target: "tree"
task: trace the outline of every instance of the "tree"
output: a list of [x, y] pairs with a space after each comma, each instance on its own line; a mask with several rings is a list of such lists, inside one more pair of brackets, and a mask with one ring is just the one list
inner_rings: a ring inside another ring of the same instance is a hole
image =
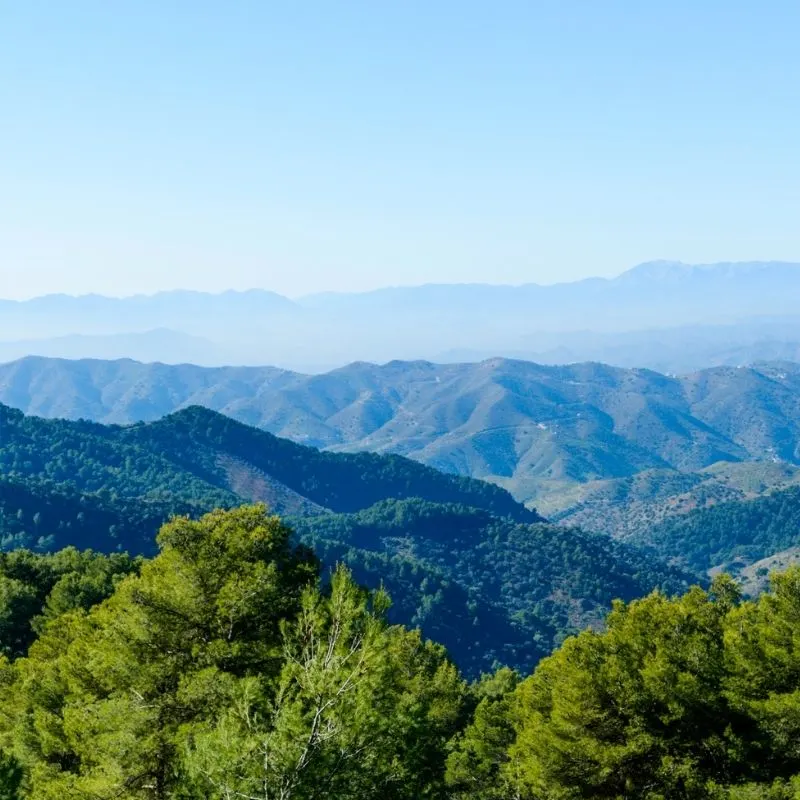
[[512, 713], [518, 733], [504, 772], [524, 797], [629, 798], [706, 798], [711, 780], [726, 785], [737, 783], [747, 774], [753, 730], [752, 722], [730, 705], [725, 695], [724, 621], [736, 598], [728, 580], [721, 580], [710, 595], [696, 587], [675, 601], [658, 594], [626, 605], [618, 602], [608, 619], [608, 631], [602, 634], [587, 632], [567, 641], [561, 649], [540, 664], [534, 675], [520, 685]]
[[386, 597], [382, 592], [370, 594], [355, 586], [348, 571], [340, 567], [333, 576], [328, 596], [315, 588], [306, 590], [298, 620], [284, 624], [284, 666], [275, 697], [270, 698], [261, 680], [241, 684], [237, 704], [217, 723], [197, 732], [191, 760], [192, 772], [216, 798], [242, 797], [277, 800], [425, 798], [441, 789], [441, 766], [446, 739], [454, 732], [461, 705], [462, 683], [440, 649], [422, 643], [417, 635], [385, 624]]
[[267, 684], [276, 681], [281, 669], [280, 622], [297, 613], [303, 588], [317, 576], [316, 564], [308, 551], [290, 545], [290, 531], [260, 506], [213, 513], [196, 522], [180, 517], [164, 527], [159, 536], [160, 554], [119, 585], [112, 597], [85, 616], [80, 610], [60, 615], [47, 625], [27, 657], [16, 662], [17, 684], [13, 687], [19, 757], [28, 769], [34, 797], [89, 796], [131, 798], [171, 798], [187, 796], [182, 757], [185, 749], [184, 731], [199, 720], [218, 718], [232, 700], [239, 680], [255, 676]]
[[0, 800], [17, 800], [22, 782], [23, 775], [21, 767], [14, 757], [0, 751]]
[[508, 787], [501, 773], [508, 760], [508, 751], [515, 738], [510, 712], [513, 694], [518, 684], [518, 675], [509, 669], [500, 669], [494, 675], [484, 677], [472, 690], [476, 704], [470, 726], [454, 739], [447, 762], [446, 780], [454, 797], [479, 800], [506, 800]]

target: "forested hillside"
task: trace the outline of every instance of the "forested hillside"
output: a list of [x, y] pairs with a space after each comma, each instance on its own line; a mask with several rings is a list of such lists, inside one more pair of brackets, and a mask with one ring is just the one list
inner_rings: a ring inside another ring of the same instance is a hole
[[694, 570], [707, 570], [717, 566], [736, 572], [745, 566], [800, 544], [800, 487], [792, 487], [750, 500], [727, 502], [668, 520], [633, 538], [633, 542], [652, 546], [664, 557], [681, 561]]
[[105, 552], [122, 548], [138, 554], [152, 552], [154, 533], [165, 519], [176, 513], [192, 513], [197, 508], [190, 503], [175, 502], [167, 503], [150, 502], [117, 496], [104, 492], [93, 494], [79, 491], [70, 485], [55, 486], [51, 483], [35, 479], [12, 479], [0, 478], [0, 551], [8, 551], [20, 547], [34, 548], [39, 551], [48, 551], [68, 545], [84, 548], [96, 548]]
[[696, 576], [673, 568], [632, 546], [576, 530], [543, 525], [535, 513], [516, 503], [504, 489], [476, 480], [444, 474], [402, 457], [320, 452], [254, 429], [197, 406], [152, 423], [124, 427], [24, 417], [20, 412], [0, 407], [3, 435], [0, 452], [0, 530], [4, 549], [23, 546], [46, 552], [70, 545], [106, 552], [152, 553], [157, 527], [174, 513], [195, 517], [217, 507], [233, 507], [250, 500], [267, 501], [271, 509], [289, 514], [301, 540], [315, 547], [327, 571], [345, 562], [361, 582], [374, 589], [384, 583], [396, 598], [391, 620], [421, 626], [425, 634], [446, 644], [465, 673], [473, 677], [498, 662], [528, 670], [567, 635], [588, 625], [597, 626], [615, 598], [633, 599], [658, 587], [670, 593], [683, 591]]
[[[519, 504], [501, 488], [472, 479], [447, 475], [399, 456], [324, 453], [283, 440], [201, 408], [189, 408], [156, 423], [128, 427], [106, 426], [84, 421], [43, 420], [0, 405], [0, 499], [3, 511], [0, 534], [10, 537], [8, 543], [34, 545], [42, 537], [49, 549], [75, 543], [104, 550], [129, 548], [138, 552], [152, 540], [159, 524], [173, 513], [196, 514], [249, 501], [265, 501], [276, 511], [319, 513], [326, 510], [352, 512], [387, 498], [419, 497], [437, 502], [457, 502], [523, 521], [537, 521], [539, 517]], [[36, 523], [25, 527], [27, 539], [20, 540], [20, 522], [39, 513]], [[85, 536], [77, 531], [76, 523], [92, 533]], [[43, 504], [33, 495], [49, 495]]]
[[559, 498], [555, 496], [540, 509], [551, 521], [583, 527], [624, 539], [646, 537], [654, 526], [666, 520], [726, 502], [750, 500], [772, 491], [784, 489], [800, 484], [800, 467], [780, 460], [762, 461], [720, 462], [697, 472], [679, 472], [667, 469], [647, 470], [626, 478], [590, 482], [566, 489]]
[[579, 507], [584, 512], [580, 522], [595, 530], [604, 514], [587, 517], [597, 505], [583, 490], [587, 483], [628, 480], [644, 471], [657, 471], [670, 483], [690, 473], [719, 493], [726, 488], [703, 472], [717, 463], [784, 463], [800, 465], [800, 367], [792, 363], [763, 364], [745, 368], [719, 367], [676, 378], [643, 369], [623, 369], [595, 363], [552, 366], [495, 358], [480, 363], [446, 364], [395, 361], [382, 365], [355, 363], [322, 375], [303, 375], [269, 367], [211, 368], [118, 362], [27, 359], [0, 367], [0, 402], [49, 417], [85, 418], [112, 423], [151, 421], [190, 405], [203, 405], [280, 436], [328, 450], [397, 453], [446, 472], [491, 480], [511, 491], [518, 500], [546, 509], [545, 516]]
[[565, 637], [588, 626], [598, 627], [614, 599], [631, 600], [658, 588], [670, 595], [684, 591], [699, 576], [672, 567], [638, 548], [575, 529], [502, 520], [476, 508], [414, 500], [387, 500], [356, 514], [295, 518], [289, 521], [326, 564], [345, 563], [360, 583], [373, 587], [383, 584], [394, 599], [391, 620], [421, 626], [425, 634], [445, 645], [462, 670], [474, 677], [498, 662], [526, 671]]
[[[451, 663], [445, 649], [386, 619], [390, 598], [383, 592], [364, 592], [344, 567], [322, 582], [312, 551], [293, 543], [290, 529], [256, 507], [171, 522], [159, 534], [159, 555], [143, 563], [70, 551], [48, 556], [20, 552], [0, 558], [0, 631], [5, 655], [0, 658], [0, 795], [13, 800], [88, 798], [215, 800], [242, 798], [305, 800], [566, 800], [794, 800], [800, 792], [800, 755], [797, 748], [800, 669], [796, 644], [800, 602], [800, 569], [775, 577], [772, 592], [743, 603], [734, 582], [723, 576], [707, 592], [697, 587], [672, 600], [658, 592], [630, 603], [616, 602], [603, 632], [586, 631], [568, 640], [529, 675], [500, 668], [469, 684]], [[365, 519], [354, 535], [370, 536]]]

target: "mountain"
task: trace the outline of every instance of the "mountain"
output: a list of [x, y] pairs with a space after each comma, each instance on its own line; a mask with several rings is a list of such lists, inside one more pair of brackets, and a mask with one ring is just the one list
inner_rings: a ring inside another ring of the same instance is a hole
[[426, 362], [355, 363], [323, 375], [302, 375], [275, 368], [203, 368], [195, 366], [30, 358], [0, 367], [0, 401], [34, 414], [117, 423], [152, 420], [191, 405], [202, 405], [285, 438], [334, 452], [370, 451], [399, 454], [446, 472], [490, 480], [510, 490], [519, 501], [539, 503], [549, 513], [560, 513], [587, 500], [587, 485], [630, 478], [646, 470], [673, 476], [680, 494], [686, 474], [705, 470], [717, 463], [800, 463], [800, 366], [792, 363], [769, 363], [746, 368], [718, 367], [678, 378], [640, 369], [622, 369], [594, 363], [555, 367], [498, 358], [475, 364], [438, 365]]
[[[569, 283], [541, 285], [531, 283], [515, 286], [478, 284], [435, 285], [389, 288], [356, 294], [328, 293], [298, 299], [298, 304], [319, 312], [367, 315], [388, 313], [394, 317], [450, 314], [496, 320], [492, 330], [525, 314], [543, 330], [580, 330], [585, 327], [587, 311], [591, 312], [593, 327], [600, 331], [667, 325], [724, 322], [741, 316], [795, 314], [796, 309], [784, 293], [800, 289], [800, 264], [780, 262], [753, 262], [692, 265], [667, 261], [653, 261], [636, 266], [615, 278], [591, 278]], [[715, 297], [714, 308], [709, 308], [709, 292]]]
[[522, 338], [515, 347], [503, 347], [494, 350], [480, 349], [456, 349], [438, 353], [433, 361], [445, 363], [479, 361], [498, 356], [552, 365], [594, 361], [627, 368], [639, 367], [670, 374], [684, 374], [713, 366], [745, 366], [764, 361], [800, 361], [800, 316], [759, 316], [724, 325], [687, 325], [675, 327], [656, 327], [620, 332], [601, 332], [589, 330], [563, 331], [537, 331]]
[[0, 300], [0, 335], [3, 339], [40, 338], [78, 334], [90, 335], [138, 332], [162, 328], [176, 329], [186, 333], [195, 333], [199, 321], [206, 331], [222, 331], [231, 321], [241, 325], [243, 320], [253, 319], [263, 323], [263, 316], [278, 316], [297, 310], [293, 302], [273, 292], [254, 290], [245, 292], [228, 291], [217, 295], [191, 291], [173, 291], [119, 298], [96, 295], [73, 296], [67, 295], [48, 295], [25, 301]]
[[569, 633], [599, 626], [613, 599], [633, 600], [657, 588], [668, 594], [680, 593], [699, 578], [696, 573], [668, 566], [646, 550], [571, 528], [501, 519], [475, 508], [410, 499], [384, 501], [354, 514], [329, 514], [290, 519], [291, 523], [325, 563], [346, 563], [358, 581], [370, 587], [384, 583], [393, 600], [393, 620], [423, 627], [427, 634], [444, 644], [455, 660], [470, 676], [482, 673], [498, 662], [524, 670], [550, 652]]
[[136, 333], [124, 333], [104, 335], [76, 335], [56, 337], [48, 339], [34, 339], [0, 343], [0, 363], [16, 360], [29, 355], [59, 358], [74, 358], [113, 359], [132, 358], [143, 362], [192, 363], [212, 365], [226, 362], [225, 349], [208, 340], [168, 329], [157, 329]]
[[561, 524], [574, 525], [606, 533], [624, 540], [648, 535], [652, 528], [665, 520], [698, 510], [711, 508], [721, 503], [754, 499], [770, 491], [783, 489], [800, 484], [800, 467], [776, 461], [755, 461], [751, 462], [720, 462], [697, 472], [681, 472], [665, 469], [647, 470], [627, 478], [593, 481], [573, 487], [558, 496], [553, 496], [541, 509], [551, 521]]
[[448, 475], [396, 455], [326, 453], [283, 440], [200, 407], [191, 407], [154, 422], [121, 427], [83, 421], [43, 420], [0, 405], [0, 546], [7, 550], [24, 546], [47, 552], [71, 545], [106, 552], [153, 553], [155, 531], [173, 513], [195, 517], [211, 509], [262, 500], [286, 516], [302, 541], [313, 547], [328, 570], [343, 562], [368, 586], [385, 585], [395, 600], [392, 620], [420, 626], [446, 643], [463, 668], [474, 677], [497, 660], [527, 670], [569, 633], [589, 625], [597, 626], [615, 598], [633, 599], [658, 587], [669, 593], [683, 591], [698, 575], [665, 563], [637, 547], [578, 530], [549, 525], [497, 486], [472, 479]]
[[[325, 371], [354, 361], [419, 360], [455, 360], [501, 356], [556, 363], [592, 360], [678, 372], [720, 364], [747, 363], [760, 357], [785, 357], [797, 352], [800, 330], [794, 299], [800, 290], [800, 265], [774, 262], [690, 266], [674, 262], [652, 262], [635, 267], [614, 279], [594, 278], [564, 284], [507, 286], [486, 284], [397, 287], [359, 293], [324, 293], [291, 300], [264, 290], [215, 294], [180, 291], [128, 298], [48, 296], [22, 302], [0, 301], [0, 350], [11, 354], [92, 357], [110, 349], [120, 357], [143, 358], [143, 349], [136, 337], [149, 331], [166, 329], [212, 343], [199, 358], [177, 358], [206, 364], [277, 365], [301, 371]], [[176, 348], [167, 339], [153, 360], [176, 361]]]
[[[95, 496], [113, 505], [139, 501], [152, 509], [151, 519], [171, 513], [199, 513], [248, 501], [265, 502], [278, 513], [354, 512], [387, 498], [417, 497], [435, 502], [461, 503], [522, 521], [538, 521], [538, 515], [518, 504], [504, 489], [473, 479], [448, 475], [398, 456], [323, 453], [273, 436], [199, 407], [188, 408], [157, 422], [125, 427], [27, 417], [20, 412], [0, 405], [0, 474], [8, 479], [52, 486], [69, 496]], [[122, 539], [110, 545], [141, 549], [141, 535], [132, 545]], [[154, 530], [141, 534], [150, 542]], [[54, 545], [64, 545], [56, 532]]]

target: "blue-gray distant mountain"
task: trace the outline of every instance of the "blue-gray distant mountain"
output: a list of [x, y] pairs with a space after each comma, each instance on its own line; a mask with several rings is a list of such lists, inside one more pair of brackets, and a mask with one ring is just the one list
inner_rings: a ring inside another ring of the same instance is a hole
[[[212, 295], [195, 292], [172, 292], [127, 298], [49, 296], [21, 303], [0, 301], [0, 342], [17, 343], [38, 340], [24, 353], [10, 345], [12, 353], [94, 357], [122, 343], [100, 339], [164, 329], [209, 341], [202, 364], [274, 364], [302, 371], [327, 369], [357, 360], [459, 360], [459, 354], [517, 357], [555, 363], [597, 359], [622, 365], [650, 366], [677, 372], [723, 363], [749, 363], [759, 357], [784, 357], [797, 352], [800, 333], [795, 297], [800, 296], [800, 265], [776, 262], [692, 266], [674, 262], [653, 262], [636, 267], [611, 280], [597, 278], [547, 286], [530, 283], [519, 286], [471, 285], [432, 285], [383, 289], [364, 293], [324, 293], [291, 300], [263, 290]], [[149, 361], [151, 353], [134, 337], [118, 355]], [[176, 362], [181, 353], [167, 340], [154, 360]], [[62, 339], [76, 336], [101, 337], [79, 341]]]
[[200, 336], [213, 332], [224, 332], [227, 326], [234, 324], [243, 331], [251, 324], [254, 330], [262, 327], [266, 320], [299, 310], [292, 301], [273, 292], [254, 290], [245, 292], [232, 291], [216, 294], [191, 291], [175, 291], [119, 298], [96, 295], [73, 296], [60, 294], [44, 296], [21, 302], [0, 300], [0, 337], [6, 341], [76, 335], [102, 335], [137, 332], [166, 328]]

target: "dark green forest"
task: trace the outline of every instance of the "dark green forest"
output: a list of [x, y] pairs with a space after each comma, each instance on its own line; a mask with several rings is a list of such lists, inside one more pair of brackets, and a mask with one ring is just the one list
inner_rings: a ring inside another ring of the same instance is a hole
[[[527, 670], [567, 636], [589, 625], [597, 627], [615, 598], [634, 599], [656, 588], [672, 593], [683, 591], [698, 578], [637, 548], [577, 530], [536, 523], [520, 523], [463, 505], [434, 503], [416, 498], [384, 501], [354, 514], [329, 514], [287, 518], [296, 532], [295, 540], [313, 547], [327, 575], [340, 563], [346, 564], [361, 584], [374, 589], [384, 585], [394, 598], [390, 621], [422, 628], [425, 635], [446, 645], [461, 669], [473, 678], [497, 662]], [[0, 521], [4, 551], [25, 547], [37, 552], [52, 552], [61, 544], [107, 552], [154, 553], [155, 531], [178, 505], [84, 493], [50, 484], [14, 479], [0, 482]], [[184, 506], [186, 515], [197, 511], [190, 503]]]
[[800, 797], [800, 569], [774, 576], [772, 590], [755, 601], [743, 601], [733, 580], [723, 575], [707, 590], [696, 587], [674, 598], [657, 591], [642, 599], [615, 603], [603, 631], [588, 630], [568, 639], [529, 675], [501, 668], [468, 683], [442, 647], [387, 619], [392, 597], [360, 588], [346, 566], [325, 577], [311, 549], [296, 543], [290, 528], [257, 506], [210, 513], [197, 521], [179, 517], [160, 529], [157, 556], [144, 561], [68, 550], [55, 554], [7, 553], [0, 564], [5, 652], [0, 662], [0, 796], [8, 798], [283, 798], [290, 800], [417, 798], [552, 800], [568, 798], [753, 800]]
[[664, 557], [682, 561], [691, 569], [704, 571], [716, 566], [736, 570], [737, 562], [748, 564], [800, 544], [800, 487], [792, 487], [750, 500], [727, 502], [669, 519], [653, 527], [643, 535], [635, 538], [634, 542], [651, 546]]
[[588, 626], [599, 627], [614, 598], [630, 600], [658, 589], [670, 594], [683, 592], [699, 577], [669, 565], [646, 551], [605, 537], [553, 525], [520, 523], [465, 506], [413, 500], [386, 500], [356, 514], [328, 515], [289, 519], [302, 541], [312, 547], [326, 566], [344, 562], [360, 584], [376, 587], [382, 582], [393, 598], [390, 620], [421, 627], [425, 634], [447, 646], [449, 653], [469, 676], [476, 676], [497, 662], [525, 671], [568, 636]]
[[[541, 524], [539, 515], [516, 503], [506, 491], [484, 482], [447, 475], [397, 456], [324, 453], [283, 440], [199, 408], [190, 408], [155, 423], [121, 427], [27, 417], [0, 405], [0, 533], [0, 548], [51, 552], [67, 546], [98, 551], [153, 555], [157, 529], [174, 514], [196, 517], [217, 507], [228, 508], [265, 497], [247, 490], [267, 484], [269, 508], [287, 512], [298, 539], [314, 548], [327, 575], [340, 563], [346, 564], [359, 583], [374, 590], [384, 585], [393, 597], [390, 621], [421, 628], [425, 636], [445, 644], [461, 669], [472, 679], [498, 663], [527, 671], [567, 636], [587, 626], [599, 627], [614, 598], [633, 599], [656, 588], [680, 593], [698, 578], [637, 548], [577, 530]], [[235, 475], [222, 467], [235, 458]]]
[[27, 416], [0, 404], [0, 471], [7, 477], [37, 478], [84, 493], [98, 493], [112, 497], [131, 497], [169, 503], [193, 504], [200, 511], [242, 502], [220, 464], [220, 456], [232, 457], [265, 474], [322, 509], [340, 512], [358, 511], [388, 497], [420, 497], [437, 502], [459, 502], [523, 521], [540, 520], [534, 512], [517, 503], [507, 491], [483, 481], [443, 473], [402, 457], [363, 453], [349, 454], [329, 453], [281, 439], [201, 407], [191, 407], [153, 423], [126, 426], [108, 426], [82, 421], [50, 420]]

